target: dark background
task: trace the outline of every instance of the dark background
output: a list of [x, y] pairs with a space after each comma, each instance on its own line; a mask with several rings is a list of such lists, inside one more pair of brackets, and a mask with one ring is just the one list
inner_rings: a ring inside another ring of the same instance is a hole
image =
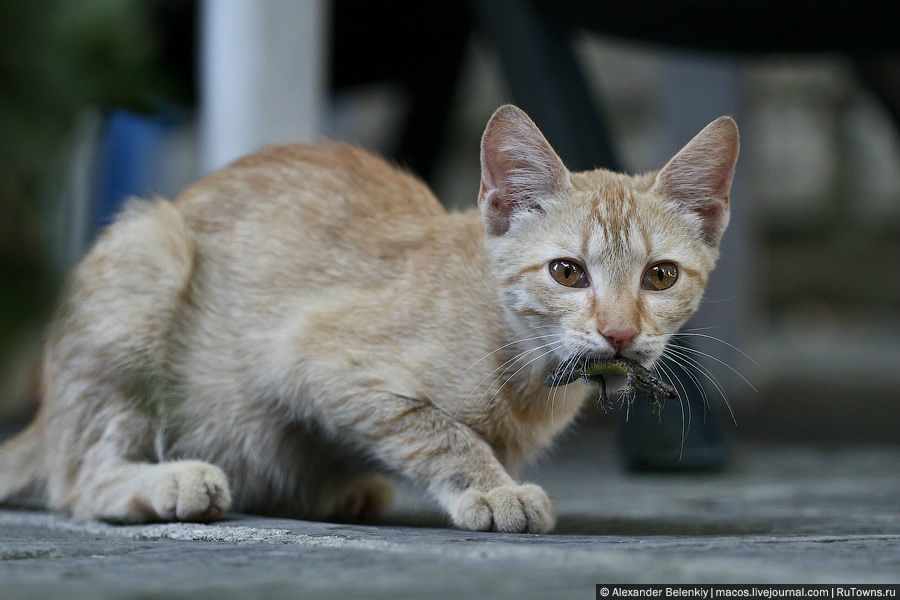
[[[792, 441], [803, 438], [825, 443], [900, 442], [900, 138], [896, 111], [900, 77], [893, 33], [897, 20], [889, 3], [824, 3], [817, 18], [789, 2], [755, 20], [741, 17], [760, 3], [628, 3], [592, 3], [590, 11], [575, 2], [559, 4], [557, 13], [587, 86], [586, 100], [601, 118], [617, 163], [631, 173], [656, 168], [706, 122], [725, 112], [736, 115], [742, 132], [732, 226], [726, 236], [725, 257], [694, 326], [752, 356], [758, 366], [725, 344], [711, 341], [700, 348], [730, 365], [757, 390], [715, 360], [702, 360], [734, 406], [739, 425], [726, 423], [730, 435]], [[211, 166], [201, 45], [211, 3], [106, 0], [14, 2], [0, 0], [0, 399], [0, 422], [21, 422], [34, 407], [28, 393], [42, 330], [66, 273], [107, 215], [102, 211], [119, 190], [109, 188], [109, 135], [118, 114], [159, 124], [150, 167], [137, 192], [172, 195]], [[426, 176], [448, 208], [474, 206], [478, 177], [478, 138], [494, 107], [510, 100], [525, 106], [549, 95], [536, 84], [531, 100], [516, 91], [517, 69], [498, 46], [510, 31], [493, 31], [475, 3], [381, 7], [341, 1], [323, 4], [295, 33], [318, 31], [310, 55], [293, 54], [285, 60], [319, 73], [311, 111], [308, 141], [325, 136], [347, 139], [388, 155]], [[281, 29], [263, 22], [265, 52], [277, 54]], [[274, 102], [290, 81], [266, 88], [256, 91]], [[569, 139], [554, 139], [541, 118], [535, 118], [558, 148], [568, 147]], [[589, 421], [608, 427], [611, 417], [592, 413]], [[286, 3], [274, 2], [268, 7], [276, 19]], [[583, 114], [584, 102], [558, 115]], [[723, 409], [722, 398], [713, 395], [714, 411]]]

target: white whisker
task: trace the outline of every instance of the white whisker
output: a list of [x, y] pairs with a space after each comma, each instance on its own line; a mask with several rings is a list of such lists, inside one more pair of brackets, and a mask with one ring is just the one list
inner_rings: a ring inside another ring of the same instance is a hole
[[485, 388], [481, 395], [482, 398], [487, 395], [496, 383], [514, 367], [517, 362], [529, 354], [549, 347], [555, 344], [561, 344], [561, 341], [553, 341], [519, 353], [496, 368], [484, 378], [466, 398], [467, 401], [472, 393], [481, 388], [482, 384], [499, 371], [500, 372], [497, 376], [492, 378]]
[[[555, 401], [555, 397], [558, 391], [559, 386], [554, 385], [548, 392], [547, 405], [548, 403], [548, 411], [552, 420], [554, 403]], [[552, 383], [556, 383], [564, 371], [565, 366], [571, 353], [568, 353], [560, 363], [560, 365], [553, 377]]]
[[687, 330], [687, 332], [680, 332], [672, 335], [674, 337], [678, 336], [693, 337], [700, 337], [716, 341], [738, 352], [743, 356], [752, 362], [755, 366], [768, 375], [767, 370], [749, 355], [736, 346], [726, 341], [712, 335], [690, 332], [693, 330]]
[[484, 406], [483, 411], [487, 411], [493, 401], [506, 385], [520, 372], [527, 366], [552, 353], [566, 342], [563, 341], [559, 341], [546, 345], [549, 346], [555, 344], [557, 344], [549, 350], [534, 358], [533, 358], [523, 365], [510, 376], [497, 390]]
[[[454, 417], [458, 416], [459, 412], [464, 406], [476, 391], [480, 389], [484, 383], [490, 379], [493, 375], [499, 371], [503, 371], [497, 378], [502, 377], [505, 372], [505, 368], [509, 365], [513, 364], [525, 356], [554, 344], [563, 343], [557, 340], [557, 341], [546, 343], [518, 353], [486, 375], [465, 397], [454, 413]], [[486, 393], [494, 382], [488, 386]]]
[[[562, 367], [558, 371], [559, 374], [565, 373], [572, 365], [574, 365], [580, 355], [580, 351], [576, 348], [567, 355], [566, 359], [561, 363]], [[558, 392], [559, 388], [565, 386], [555, 386], [550, 396], [550, 415], [552, 421], [553, 415], [553, 410], [555, 403], [555, 399]], [[565, 400], [566, 390], [563, 390], [563, 399]], [[554, 383], [557, 381], [554, 378]]]
[[[678, 394], [682, 423], [680, 449], [679, 456], [679, 461], [682, 459], [686, 435], [690, 428], [691, 422], [691, 412], [690, 403], [687, 397], [687, 393], [683, 385], [680, 380], [671, 368], [660, 362], [659, 366], [663, 371], [663, 373], [669, 381], [673, 388], [675, 388], [675, 382], [671, 381], [673, 376], [682, 390], [683, 396]], [[688, 414], [687, 425], [685, 422], [685, 411], [684, 404], [686, 400], [688, 403]], [[672, 376], [670, 377], [670, 372]]]
[[675, 361], [674, 364], [680, 368], [691, 380], [699, 391], [703, 402], [704, 412], [704, 422], [705, 424], [706, 412], [710, 407], [708, 397], [704, 387], [694, 374], [687, 368], [679, 362]]
[[668, 347], [678, 349], [685, 352], [691, 352], [711, 359], [723, 365], [741, 378], [754, 392], [758, 392], [757, 388], [742, 374], [733, 367], [724, 361], [704, 352], [687, 346], [683, 346], [678, 344], [670, 343]]
[[677, 364], [674, 357], [678, 357], [697, 369], [700, 373], [710, 381], [722, 397], [735, 425], [737, 425], [736, 416], [726, 396], [716, 380], [708, 371], [704, 366], [690, 356], [683, 354], [678, 354], [678, 351], [670, 347], [665, 351], [672, 353], [673, 356], [667, 356], [665, 353], [662, 358], [667, 359]]
[[[503, 345], [485, 355], [471, 364], [458, 375], [464, 374], [479, 363], [501, 350], [506, 348], [523, 342], [552, 337], [557, 334], [547, 334], [543, 335], [519, 339], [518, 339]], [[547, 328], [556, 326], [537, 326], [526, 331], [530, 332], [539, 328], [547, 327]]]

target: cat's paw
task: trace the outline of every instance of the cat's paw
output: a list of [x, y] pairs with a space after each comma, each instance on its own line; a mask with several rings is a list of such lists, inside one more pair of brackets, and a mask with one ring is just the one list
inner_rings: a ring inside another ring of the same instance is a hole
[[177, 461], [155, 465], [157, 472], [154, 477], [148, 495], [149, 504], [158, 518], [167, 521], [195, 521], [202, 522], [220, 519], [230, 507], [231, 499], [225, 474], [219, 467], [200, 461]]
[[378, 473], [374, 473], [362, 477], [351, 482], [340, 490], [335, 499], [333, 511], [329, 518], [338, 521], [364, 521], [373, 519], [384, 513], [393, 501], [393, 488], [388, 478]]
[[544, 533], [549, 531], [555, 526], [555, 517], [551, 500], [542, 488], [534, 484], [524, 484], [496, 487], [486, 492], [482, 492], [470, 489], [462, 493], [450, 506], [450, 515], [453, 522], [458, 528], [481, 531]]

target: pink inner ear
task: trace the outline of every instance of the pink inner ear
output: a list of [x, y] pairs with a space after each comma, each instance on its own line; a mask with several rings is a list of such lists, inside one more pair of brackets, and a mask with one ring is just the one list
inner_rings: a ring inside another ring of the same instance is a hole
[[509, 205], [501, 201], [501, 197], [497, 189], [488, 190], [483, 182], [480, 187], [478, 199], [478, 204], [481, 209], [487, 229], [491, 235], [502, 235], [508, 231], [510, 224], [510, 209]]
[[707, 207], [697, 208], [693, 211], [700, 216], [702, 220], [701, 232], [705, 242], [712, 244], [717, 244], [727, 224], [728, 208], [728, 197], [726, 196], [724, 203]]

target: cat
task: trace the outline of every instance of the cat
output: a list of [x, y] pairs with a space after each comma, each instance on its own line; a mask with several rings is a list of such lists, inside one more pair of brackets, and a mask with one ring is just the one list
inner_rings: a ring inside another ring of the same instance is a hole
[[124, 523], [216, 520], [229, 510], [319, 520], [360, 520], [380, 515], [392, 500], [387, 472], [398, 473], [424, 486], [461, 529], [545, 533], [555, 526], [554, 508], [541, 486], [516, 480], [518, 468], [552, 441], [595, 390], [583, 381], [552, 390], [543, 384], [544, 375], [562, 362], [621, 355], [651, 366], [673, 334], [697, 308], [729, 217], [729, 191], [739, 148], [736, 123], [728, 116], [714, 120], [657, 172], [632, 177], [603, 170], [570, 173], [535, 124], [518, 108], [507, 104], [492, 114], [482, 138], [478, 209], [448, 214], [422, 181], [370, 154], [341, 142], [272, 147], [238, 161], [188, 187], [173, 203], [160, 198], [130, 202], [77, 267], [45, 338], [40, 411], [30, 427], [0, 448], [0, 502], [31, 501], [76, 516]]

